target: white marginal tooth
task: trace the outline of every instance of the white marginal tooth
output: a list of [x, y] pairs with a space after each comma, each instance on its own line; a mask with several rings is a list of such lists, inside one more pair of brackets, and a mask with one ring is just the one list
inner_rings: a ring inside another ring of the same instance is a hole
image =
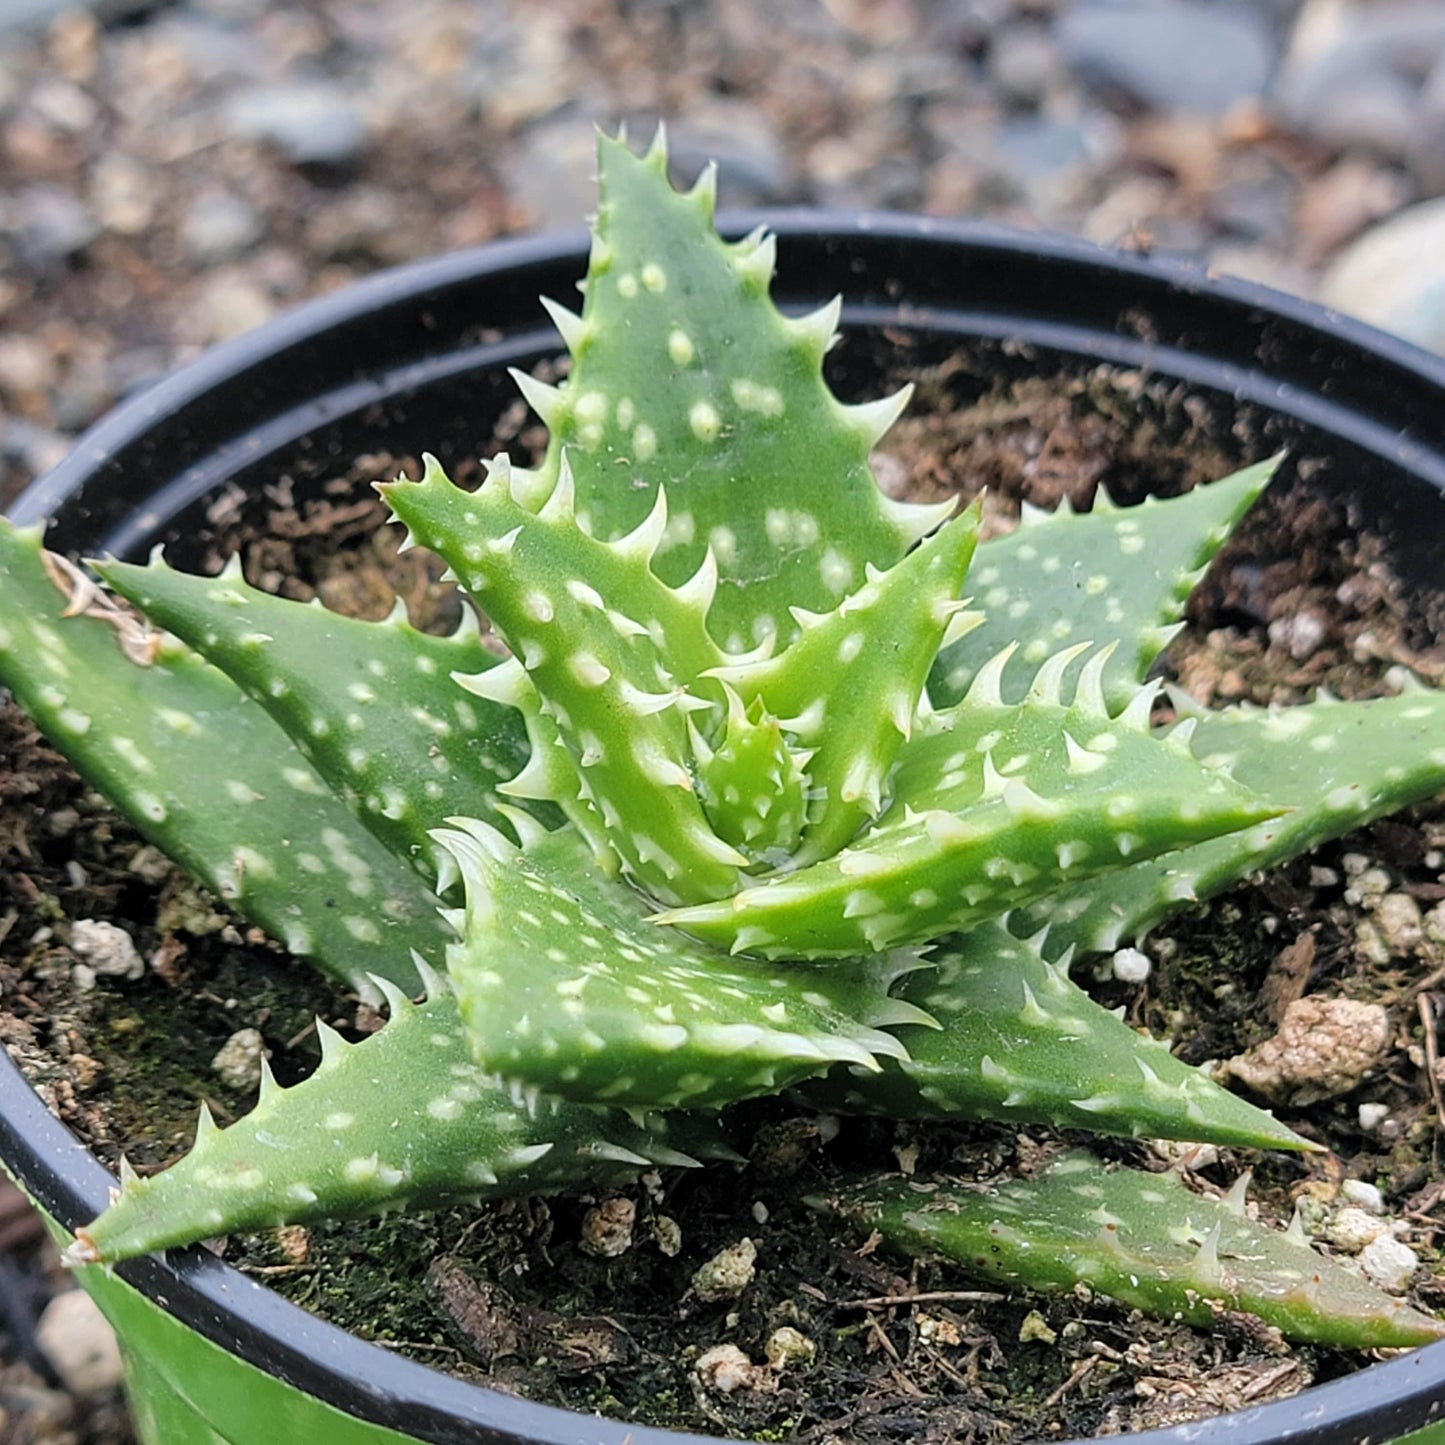
[[457, 845], [459, 839], [474, 844], [496, 861], [511, 866], [518, 849], [498, 829], [482, 820], [465, 816], [452, 816], [445, 819], [451, 830], [458, 830], [450, 833], [443, 829], [432, 830], [430, 837], [459, 853], [459, 861], [466, 863]]
[[122, 1154], [119, 1161], [118, 1172], [120, 1183], [123, 1190], [139, 1183], [140, 1177], [136, 1172], [126, 1155]]
[[[848, 422], [854, 426], [870, 448], [882, 438], [906, 408], [912, 398], [914, 387], [910, 382], [893, 395], [868, 402], [843, 406], [843, 411]], [[950, 500], [949, 511], [953, 510], [954, 503]]]
[[1007, 780], [1002, 791], [1002, 801], [1012, 817], [1021, 820], [1054, 818], [1062, 814], [1064, 810], [1061, 805], [1043, 797], [1027, 785], [1023, 779], [1015, 777]]
[[698, 851], [711, 860], [727, 866], [742, 868], [747, 867], [750, 859], [704, 828], [697, 831], [696, 838]]
[[507, 804], [498, 804], [496, 810], [502, 816], [512, 825], [523, 851], [527, 851], [544, 840], [548, 835], [548, 830], [535, 818], [524, 810]]
[[590, 328], [582, 316], [550, 298], [542, 296], [541, 303], [559, 332], [568, 351], [574, 356], [578, 354], [590, 333]]
[[665, 487], [660, 485], [651, 508], [646, 518], [632, 531], [611, 544], [613, 551], [621, 555], [636, 557], [644, 561], [650, 561], [661, 541], [665, 531], [668, 518], [668, 508]]
[[393, 1020], [403, 1013], [411, 1009], [411, 1002], [392, 981], [373, 973], [367, 974], [384, 999]]
[[710, 160], [700, 174], [688, 194], [697, 204], [706, 219], [710, 222], [715, 214], [717, 186], [717, 164]]
[[575, 515], [575, 482], [566, 450], [561, 455], [558, 478], [552, 493], [537, 515], [542, 521], [553, 522], [569, 520]]
[[322, 1056], [319, 1068], [324, 1068], [337, 1062], [345, 1052], [347, 1046], [339, 1033], [323, 1019], [318, 1016], [315, 1025]]
[[645, 1167], [655, 1162], [622, 1146], [606, 1141], [598, 1141], [581, 1147], [578, 1152], [593, 1158], [604, 1159], [623, 1164]]
[[680, 713], [685, 714], [702, 711], [711, 711], [716, 708], [716, 704], [705, 699], [693, 695], [685, 690], [680, 690], [674, 697], [674, 704]]
[[779, 719], [779, 726], [805, 740], [810, 740], [818, 735], [823, 726], [826, 714], [826, 700], [820, 696], [794, 717]]
[[1003, 797], [1006, 785], [1006, 781], [998, 771], [994, 761], [992, 751], [985, 752], [983, 760], [983, 782], [981, 801], [994, 801]]
[[983, 627], [985, 614], [971, 611], [958, 611], [948, 618], [948, 625], [944, 630], [944, 636], [939, 637], [938, 645], [941, 650], [945, 647], [951, 647], [979, 627]]
[[446, 895], [460, 880], [460, 875], [456, 861], [448, 851], [442, 850], [437, 856], [437, 878], [434, 891], [439, 895]]
[[1292, 1243], [1309, 1248], [1309, 1236], [1306, 1230], [1301, 1209], [1297, 1203], [1289, 1224], [1284, 1232], [1284, 1237]]
[[508, 781], [498, 785], [497, 792], [508, 797], [526, 800], [556, 800], [558, 780], [555, 771], [541, 750], [537, 748], [531, 755], [521, 771]]
[[1115, 644], [1111, 643], [1087, 659], [1076, 683], [1073, 706], [1085, 715], [1105, 719], [1109, 716], [1102, 686], [1102, 674], [1109, 658], [1114, 650]]
[[834, 614], [810, 611], [800, 606], [789, 605], [788, 611], [801, 630], [806, 631], [825, 621]]
[[533, 691], [533, 687], [519, 659], [509, 658], [478, 674], [455, 672], [451, 674], [452, 680], [465, 690], [475, 695], [497, 703], [519, 708]]
[[1247, 1191], [1252, 1178], [1252, 1170], [1245, 1170], [1238, 1177], [1220, 1202], [1232, 1213], [1241, 1218], [1245, 1217]]
[[1199, 719], [1193, 715], [1177, 723], [1165, 736], [1166, 745], [1187, 757], [1193, 757], [1192, 740], [1199, 724]]
[[506, 452], [501, 452], [491, 459], [484, 459], [482, 464], [486, 473], [483, 484], [483, 490], [490, 486], [494, 486], [511, 496], [513, 480], [513, 471], [510, 454]]
[[1083, 642], [1062, 650], [1052, 655], [1041, 665], [1027, 694], [1027, 700], [1048, 705], [1059, 705], [1061, 701], [1061, 691], [1065, 673], [1072, 662], [1083, 653], [1089, 651], [1093, 644], [1089, 642]]
[[964, 700], [965, 704], [972, 706], [1003, 706], [1001, 683], [1005, 668], [1018, 647], [1017, 641], [1008, 644], [990, 657], [982, 666], [972, 681]]
[[544, 382], [516, 368], [510, 368], [509, 373], [528, 403], [550, 430], [557, 430], [557, 424], [565, 417], [567, 409], [566, 396], [560, 388]]
[[952, 516], [956, 508], [956, 499], [930, 504], [911, 503], [895, 500], [879, 493], [878, 505], [885, 519], [893, 525], [907, 544], [911, 545], [932, 533]]
[[903, 999], [889, 998], [882, 1002], [871, 1014], [868, 1021], [877, 1027], [888, 1027], [906, 1024], [941, 1030], [943, 1026], [933, 1014]]
[[1025, 526], [1051, 520], [1054, 514], [1048, 510], [1037, 506], [1024, 499], [1021, 503], [1021, 510], [1020, 523]]
[[[240, 553], [236, 552], [227, 558], [220, 572], [216, 575], [220, 578], [230, 580], [244, 580], [243, 575], [242, 562]], [[151, 565], [164, 565], [156, 555], [159, 548], [159, 543], [157, 549], [153, 549], [151, 556]]]
[[685, 604], [694, 607], [704, 616], [710, 608], [718, 585], [718, 564], [713, 548], [709, 544], [701, 564], [692, 577], [674, 590], [674, 595]]
[[760, 228], [738, 244], [734, 264], [738, 275], [758, 288], [764, 288], [771, 282], [776, 266], [776, 237]]
[[449, 986], [444, 976], [435, 969], [416, 951], [412, 949], [411, 960], [421, 982], [425, 997], [430, 1000], [450, 992]]
[[791, 327], [800, 338], [806, 341], [820, 360], [836, 339], [842, 306], [842, 296], [836, 296], [813, 311], [791, 321]]
[[1197, 1280], [1213, 1283], [1219, 1280], [1221, 1275], [1219, 1248], [1222, 1237], [1222, 1223], [1216, 1222], [1200, 1245], [1192, 1263], [1192, 1272]]
[[275, 1094], [282, 1092], [281, 1087], [276, 1080], [268, 1059], [262, 1054], [259, 1060], [260, 1079], [259, 1084], [259, 1102], [265, 1103]]
[[1159, 695], [1161, 685], [1157, 682], [1146, 684], [1131, 697], [1126, 707], [1116, 720], [1119, 726], [1143, 732], [1147, 731], [1154, 704]]
[[1175, 683], [1164, 683], [1164, 694], [1177, 716], [1181, 718], [1197, 718], [1202, 716], [1208, 711], [1197, 699]]
[[700, 768], [706, 768], [712, 761], [716, 753], [690, 717], [685, 720], [692, 754]]
[[656, 714], [678, 705], [682, 696], [681, 690], [664, 693], [646, 693], [627, 680], [618, 678], [617, 683], [618, 693], [624, 707], [635, 716], [648, 716]]
[[689, 1168], [703, 1168], [701, 1161], [681, 1151], [664, 1146], [648, 1144], [654, 1164], [668, 1167]]
[[913, 709], [907, 696], [899, 693], [894, 698], [889, 710], [890, 721], [906, 742], [910, 739], [912, 731]]

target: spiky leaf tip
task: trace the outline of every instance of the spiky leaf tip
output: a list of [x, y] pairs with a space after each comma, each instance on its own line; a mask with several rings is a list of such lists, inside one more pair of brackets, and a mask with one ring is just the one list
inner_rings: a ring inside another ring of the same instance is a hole
[[1002, 920], [992, 920], [942, 942], [926, 956], [930, 967], [904, 979], [899, 994], [938, 1021], [938, 1029], [899, 1028], [909, 1056], [885, 1062], [880, 1072], [836, 1071], [808, 1092], [821, 1107], [843, 1106], [898, 1118], [941, 1119], [993, 1119], [1124, 1136], [1174, 1139], [1234, 1146], [1307, 1150], [1317, 1148], [1281, 1123], [1174, 1057], [1164, 1044], [1130, 1028], [1119, 1016], [1094, 1001], [1067, 976], [1067, 956], [1053, 963], [1043, 954], [1043, 937], [1015, 939]]
[[865, 564], [888, 568], [940, 519], [937, 510], [894, 503], [879, 490], [869, 467], [868, 453], [906, 401], [907, 393], [857, 407], [839, 403], [822, 378], [822, 359], [835, 334], [838, 311], [832, 305], [801, 319], [785, 318], [768, 298], [775, 248], [764, 232], [727, 244], [714, 231], [707, 178], [692, 193], [677, 194], [667, 182], [665, 146], [659, 141], [640, 158], [618, 140], [599, 139], [599, 202], [581, 316], [552, 307], [573, 357], [569, 378], [554, 389], [523, 378], [524, 391], [552, 432], [546, 459], [524, 485], [539, 506], [555, 485], [565, 449], [576, 478], [578, 516], [594, 535], [607, 540], [632, 531], [646, 518], [660, 486], [668, 487], [671, 515], [655, 564], [661, 578], [676, 585], [695, 573], [711, 547], [722, 584], [710, 621], [714, 635], [730, 652], [744, 651], [773, 633], [783, 642], [795, 632], [789, 607], [826, 610], [863, 583]]
[[391, 1017], [381, 1030], [352, 1045], [318, 1020], [323, 1060], [310, 1078], [282, 1089], [266, 1071], [256, 1107], [226, 1129], [218, 1129], [203, 1108], [193, 1150], [165, 1171], [144, 1179], [123, 1168], [121, 1187], [107, 1211], [78, 1233], [70, 1263], [106, 1263], [220, 1234], [315, 1220], [372, 1215], [401, 1208], [424, 1209], [508, 1195], [548, 1192], [575, 1185], [629, 1180], [650, 1167], [687, 1166], [729, 1153], [714, 1120], [681, 1115], [636, 1117], [527, 1095], [490, 1078], [472, 1059], [454, 998], [434, 974], [424, 971], [432, 996], [416, 1005], [387, 984]]

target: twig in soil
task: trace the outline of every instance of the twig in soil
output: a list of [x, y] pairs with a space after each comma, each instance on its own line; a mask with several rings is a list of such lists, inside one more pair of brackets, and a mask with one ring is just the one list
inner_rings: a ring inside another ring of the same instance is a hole
[[1426, 1065], [1429, 1087], [1439, 1127], [1445, 1128], [1445, 1100], [1442, 1101], [1436, 1021], [1437, 995], [1422, 993], [1417, 1000], [1417, 1007], [1424, 1031]]
[[1003, 1301], [1007, 1296], [996, 1292], [982, 1291], [946, 1291], [934, 1291], [912, 1292], [837, 1302], [836, 1308], [880, 1309], [906, 1304], [929, 1303], [958, 1303], [962, 1302], [987, 1303]]
[[1402, 1002], [1407, 1002], [1412, 998], [1417, 998], [1421, 995], [1430, 991], [1445, 980], [1445, 964], [1431, 972], [1423, 978], [1413, 983], [1403, 991], [1400, 997]]
[[964, 1392], [970, 1389], [970, 1383], [968, 1379], [936, 1350], [925, 1347], [930, 1361], [935, 1368]]
[[870, 1336], [878, 1346], [885, 1351], [895, 1364], [901, 1363], [901, 1357], [897, 1349], [874, 1317], [870, 1316], [867, 1322]]
[[1099, 1355], [1091, 1355], [1076, 1363], [1069, 1377], [1042, 1402], [1041, 1410], [1047, 1411], [1057, 1404], [1066, 1394], [1080, 1383], [1096, 1366], [1100, 1360]]

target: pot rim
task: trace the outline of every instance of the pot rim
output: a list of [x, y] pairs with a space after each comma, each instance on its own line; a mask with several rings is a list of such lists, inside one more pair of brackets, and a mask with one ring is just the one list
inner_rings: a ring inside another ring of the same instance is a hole
[[[381, 1349], [307, 1314], [197, 1247], [119, 1265], [119, 1275], [211, 1341], [348, 1413], [432, 1442], [521, 1439], [547, 1445], [682, 1445], [701, 1437], [589, 1416], [470, 1385]], [[765, 225], [783, 240], [822, 235], [845, 247], [852, 241], [1096, 272], [1158, 300], [1192, 296], [1222, 306], [1244, 325], [1281, 322], [1379, 372], [1349, 383], [1367, 391], [1403, 374], [1435, 391], [1436, 426], [1425, 416], [1395, 427], [1374, 418], [1350, 437], [1445, 490], [1445, 359], [1352, 318], [1254, 283], [1214, 276], [1188, 261], [1120, 253], [1084, 241], [988, 223], [885, 213], [849, 213], [792, 209], [723, 215], [719, 228], [731, 236]], [[156, 426], [159, 419], [368, 313], [440, 295], [458, 284], [562, 265], [579, 274], [588, 246], [581, 230], [497, 242], [391, 268], [291, 310], [251, 332], [223, 343], [120, 403], [80, 437], [66, 458], [27, 488], [10, 508], [13, 521], [29, 524], [45, 520]], [[1445, 1406], [1444, 1342], [1308, 1390], [1303, 1396], [1135, 1437], [1141, 1445], [1258, 1445], [1305, 1435], [1316, 1445], [1383, 1439], [1430, 1423]], [[6, 1054], [0, 1061], [0, 1156], [42, 1207], [68, 1229], [89, 1220], [103, 1205], [113, 1177], [52, 1116]], [[1084, 353], [1103, 361], [1168, 353], [1143, 338], [1037, 322], [1034, 334], [1078, 348], [1081, 333], [1092, 339]], [[1249, 367], [1192, 354], [1190, 378], [1251, 394]], [[1267, 377], [1275, 409], [1308, 421], [1317, 408], [1341, 410], [1343, 402], [1285, 390], [1291, 383]], [[890, 304], [881, 298], [877, 306], [849, 305], [844, 316], [856, 325]], [[893, 303], [891, 313], [905, 325], [915, 309]]]

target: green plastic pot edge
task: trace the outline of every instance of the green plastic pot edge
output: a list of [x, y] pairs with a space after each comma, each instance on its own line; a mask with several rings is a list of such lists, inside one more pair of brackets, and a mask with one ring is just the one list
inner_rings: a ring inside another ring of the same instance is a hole
[[[416, 1438], [361, 1421], [270, 1375], [199, 1335], [109, 1270], [93, 1267], [77, 1270], [75, 1278], [97, 1304], [119, 1338], [125, 1371], [125, 1390], [140, 1445], [327, 1445], [413, 1445]], [[41, 1211], [54, 1240], [63, 1247], [73, 1238]]]
[[1400, 1437], [1388, 1445], [1445, 1445], [1445, 1423], [1437, 1423]]

